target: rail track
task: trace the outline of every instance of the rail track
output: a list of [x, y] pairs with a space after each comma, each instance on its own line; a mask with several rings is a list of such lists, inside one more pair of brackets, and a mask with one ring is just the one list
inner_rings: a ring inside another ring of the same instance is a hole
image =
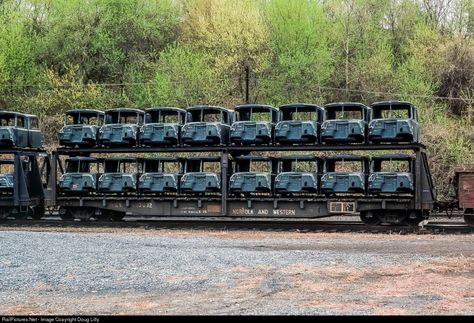
[[120, 221], [94, 221], [62, 220], [58, 217], [50, 216], [40, 220], [22, 219], [12, 220], [8, 219], [0, 223], [0, 228], [92, 228], [138, 228], [155, 230], [162, 229], [194, 229], [217, 230], [254, 230], [277, 231], [320, 232], [374, 233], [399, 234], [474, 234], [474, 228], [457, 221], [436, 221], [424, 220], [419, 226], [377, 225], [367, 225], [360, 221], [348, 220], [323, 220], [319, 219], [311, 220], [282, 219], [266, 220], [243, 218], [226, 219], [218, 218], [151, 218], [127, 217]]

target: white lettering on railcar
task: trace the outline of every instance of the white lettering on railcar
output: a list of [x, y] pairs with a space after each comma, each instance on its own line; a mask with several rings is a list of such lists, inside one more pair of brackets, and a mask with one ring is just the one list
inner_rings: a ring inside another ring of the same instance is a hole
[[294, 209], [274, 209], [273, 211], [273, 215], [284, 215], [289, 216], [294, 215], [292, 216], [296, 215], [296, 210]]

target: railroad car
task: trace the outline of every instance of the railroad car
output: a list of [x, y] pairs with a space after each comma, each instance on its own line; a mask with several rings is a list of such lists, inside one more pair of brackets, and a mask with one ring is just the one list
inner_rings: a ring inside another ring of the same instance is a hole
[[276, 171], [276, 160], [270, 157], [254, 156], [239, 156], [234, 159], [233, 164], [233, 173], [230, 179], [230, 193], [234, 195], [249, 195], [255, 193], [271, 193], [273, 190], [273, 178]]
[[63, 173], [59, 180], [59, 192], [65, 195], [82, 195], [96, 193], [99, 173], [99, 159], [88, 157], [76, 156], [66, 159], [65, 164], [66, 166], [64, 175]]
[[105, 120], [104, 124], [99, 131], [99, 144], [106, 146], [136, 146], [138, 142], [138, 134], [144, 120], [144, 113], [142, 110], [127, 108], [119, 108], [105, 111]]
[[420, 137], [420, 132], [418, 120], [418, 115], [416, 107], [412, 104], [408, 102], [398, 101], [384, 101], [371, 104], [372, 112], [372, 118], [369, 124], [369, 140], [374, 143], [391, 142], [398, 142], [419, 143]]
[[232, 125], [230, 131], [230, 142], [234, 144], [252, 145], [267, 144], [272, 144], [273, 142], [274, 132], [275, 126], [278, 121], [278, 109], [269, 105], [253, 104], [238, 105], [234, 108], [236, 120]]
[[365, 193], [366, 183], [366, 173], [368, 169], [368, 158], [364, 156], [348, 155], [336, 155], [334, 156], [326, 157], [324, 161], [324, 173], [321, 179], [321, 189], [324, 194], [345, 193], [358, 193], [362, 194]]
[[370, 174], [368, 180], [368, 185], [369, 193], [374, 194], [400, 194], [405, 193], [410, 194], [414, 194], [414, 178], [413, 174], [414, 168], [414, 159], [412, 156], [400, 154], [385, 154], [387, 155], [373, 156], [371, 160]]
[[143, 174], [140, 176], [138, 185], [139, 193], [148, 194], [178, 193], [179, 188], [179, 182], [183, 172], [183, 161], [181, 158], [169, 157], [152, 157], [143, 159]]
[[185, 194], [188, 193], [193, 194], [216, 193], [221, 193], [221, 158], [208, 156], [206, 157], [190, 157], [185, 160], [185, 172], [181, 178], [180, 185], [181, 192]]
[[92, 147], [98, 145], [98, 136], [100, 127], [103, 125], [104, 119], [104, 114], [102, 111], [90, 109], [76, 109], [65, 112], [64, 124], [59, 133], [59, 143], [61, 146], [80, 147]]
[[186, 122], [182, 129], [182, 143], [185, 145], [227, 145], [229, 142], [229, 136], [230, 128], [234, 120], [234, 111], [218, 106], [194, 106], [187, 109], [187, 115]]
[[37, 116], [29, 114], [25, 114], [17, 112], [4, 111], [0, 111], [0, 147], [7, 148], [41, 148], [44, 143], [44, 137], [39, 127], [39, 121]]
[[279, 107], [279, 121], [275, 128], [275, 141], [279, 144], [315, 144], [319, 142], [319, 137], [320, 127], [324, 117], [324, 110], [320, 106], [312, 104], [287, 104]]
[[140, 144], [144, 146], [170, 146], [179, 145], [182, 126], [184, 125], [186, 117], [186, 110], [174, 107], [157, 107], [145, 110], [145, 124], [140, 128], [139, 139]]
[[453, 184], [455, 190], [454, 199], [454, 203], [452, 202], [449, 203], [451, 208], [456, 208], [461, 209], [464, 213], [464, 219], [467, 224], [474, 227], [474, 168], [471, 164], [471, 166], [458, 167], [454, 169], [455, 174]]
[[119, 157], [110, 157], [103, 160], [104, 173], [99, 177], [98, 184], [98, 192], [105, 194], [119, 194], [132, 193], [137, 191], [137, 178], [140, 171], [140, 164], [139, 160], [135, 158]]
[[360, 103], [348, 102], [329, 103], [324, 106], [325, 115], [324, 120], [321, 126], [321, 142], [326, 143], [364, 143], [367, 138], [367, 129], [371, 114], [371, 109]]
[[[0, 220], [4, 220], [10, 217], [23, 217], [30, 216], [36, 219], [40, 218], [44, 215], [45, 189], [48, 183], [44, 182], [42, 178], [50, 178], [49, 156], [43, 151], [41, 157], [39, 152], [23, 151], [19, 149], [13, 150], [0, 150], [1, 155], [9, 157], [0, 159]], [[51, 181], [50, 185], [54, 185]]]
[[284, 195], [308, 193], [317, 194], [319, 190], [319, 182], [320, 174], [323, 170], [323, 159], [309, 155], [290, 155], [278, 158], [278, 174], [275, 179], [275, 193]]

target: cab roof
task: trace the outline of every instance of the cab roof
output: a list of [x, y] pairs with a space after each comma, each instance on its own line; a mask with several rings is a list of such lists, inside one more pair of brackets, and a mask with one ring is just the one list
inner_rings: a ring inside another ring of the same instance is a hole
[[287, 104], [279, 106], [278, 109], [281, 110], [293, 109], [300, 108], [315, 108], [319, 110], [323, 110], [324, 109], [320, 106], [315, 104], [301, 103], [294, 103], [290, 104]]
[[99, 110], [93, 109], [74, 109], [66, 111], [66, 114], [85, 113], [96, 114], [104, 114], [104, 112]]
[[113, 108], [115, 109], [110, 109], [105, 111], [105, 113], [123, 112], [134, 113], [144, 114], [144, 111], [139, 109], [131, 108]]
[[367, 110], [371, 109], [367, 106], [361, 103], [357, 102], [333, 102], [325, 105], [324, 106], [325, 109], [329, 108], [330, 109], [340, 107], [356, 107]]
[[239, 105], [235, 106], [234, 110], [236, 111], [248, 109], [253, 109], [263, 111], [269, 111], [267, 110], [274, 111], [278, 111], [278, 108], [269, 105], [259, 104], [242, 104], [244, 105]]
[[415, 159], [413, 156], [405, 154], [384, 154], [386, 155], [381, 155], [373, 156], [372, 159], [375, 160], [413, 160]]
[[181, 108], [175, 107], [153, 107], [145, 110], [145, 112], [163, 111], [173, 111], [185, 113], [186, 111], [186, 110]]
[[213, 110], [218, 110], [226, 112], [233, 112], [233, 110], [223, 107], [219, 106], [205, 105], [195, 105], [197, 106], [192, 106], [187, 108], [186, 110], [189, 111], [206, 110], [206, 109]]
[[371, 108], [377, 109], [376, 108], [394, 105], [405, 106], [411, 106], [409, 107], [415, 106], [411, 103], [406, 101], [389, 100], [387, 101], [382, 101], [376, 102], [371, 104]]

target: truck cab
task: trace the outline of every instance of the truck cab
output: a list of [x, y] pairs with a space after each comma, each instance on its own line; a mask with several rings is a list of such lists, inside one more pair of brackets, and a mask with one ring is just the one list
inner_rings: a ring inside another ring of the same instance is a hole
[[324, 173], [321, 179], [321, 191], [325, 194], [354, 193], [363, 194], [366, 190], [366, 173], [368, 169], [368, 158], [363, 156], [349, 155], [338, 155], [334, 156], [325, 157], [324, 164]]
[[279, 107], [279, 121], [275, 128], [275, 142], [279, 144], [315, 144], [319, 142], [319, 134], [321, 123], [323, 122], [324, 112], [323, 108], [313, 104], [287, 104]]
[[0, 111], [0, 147], [11, 148], [42, 148], [44, 143], [44, 137], [39, 127], [39, 120], [36, 115], [26, 114], [16, 112], [4, 111]]
[[367, 138], [367, 129], [371, 114], [371, 109], [361, 103], [349, 102], [339, 102], [324, 105], [325, 115], [325, 120], [321, 126], [321, 141], [325, 143], [364, 143]]
[[212, 157], [190, 157], [185, 160], [185, 172], [181, 178], [180, 185], [181, 192], [185, 194], [195, 194], [216, 193], [221, 192], [221, 157]]
[[253, 193], [271, 193], [273, 190], [273, 178], [276, 171], [276, 161], [272, 157], [252, 156], [239, 156], [234, 159], [233, 164], [233, 173], [230, 179], [230, 183], [229, 185], [231, 194], [236, 195], [242, 194], [245, 195], [249, 195]]
[[99, 177], [98, 186], [99, 193], [110, 194], [121, 194], [135, 192], [137, 191], [137, 184], [138, 174], [140, 171], [139, 162], [136, 158], [114, 157], [104, 159], [103, 163], [104, 167], [104, 173]]
[[236, 120], [232, 125], [230, 132], [230, 139], [231, 143], [239, 145], [252, 145], [271, 144], [273, 143], [274, 131], [275, 126], [278, 121], [278, 109], [269, 105], [251, 104], [242, 105], [236, 106], [234, 110], [235, 112]]
[[275, 193], [278, 194], [285, 195], [307, 193], [317, 194], [319, 187], [319, 178], [323, 168], [323, 160], [315, 156], [305, 155], [291, 155], [278, 158], [278, 174], [275, 179]]
[[147, 194], [177, 193], [179, 189], [179, 181], [183, 171], [182, 162], [183, 162], [180, 158], [172, 157], [152, 157], [143, 159], [143, 173], [139, 179], [138, 188], [140, 193]]
[[388, 155], [373, 156], [371, 162], [370, 176], [368, 177], [369, 193], [377, 195], [382, 194], [414, 194], [414, 157], [402, 154], [386, 154]]
[[186, 145], [225, 145], [229, 143], [229, 136], [230, 128], [234, 120], [234, 111], [222, 107], [214, 106], [195, 106], [187, 109], [187, 115], [186, 122], [182, 129], [182, 143]]
[[76, 146], [81, 147], [89, 146], [90, 147], [96, 146], [98, 142], [98, 135], [100, 127], [104, 124], [104, 114], [102, 111], [89, 109], [76, 109], [65, 112], [64, 125], [59, 133], [59, 141], [60, 145], [74, 147]]
[[60, 177], [59, 184], [59, 192], [66, 195], [88, 195], [96, 192], [97, 188], [97, 182], [99, 174], [99, 159], [88, 157], [71, 157], [65, 160], [65, 173]]
[[144, 113], [142, 110], [127, 108], [119, 108], [105, 111], [105, 120], [104, 124], [99, 131], [99, 144], [106, 146], [136, 146], [138, 142], [138, 134], [143, 123], [144, 119]]
[[415, 106], [409, 102], [397, 101], [384, 101], [382, 102], [378, 102], [371, 105], [373, 115], [369, 125], [369, 140], [374, 143], [391, 142], [395, 142], [420, 143], [420, 130], [418, 120], [418, 114]]
[[145, 110], [145, 124], [141, 127], [139, 137], [140, 144], [144, 146], [172, 146], [179, 145], [182, 126], [184, 125], [186, 117], [186, 111], [183, 109], [172, 107], [158, 107]]

